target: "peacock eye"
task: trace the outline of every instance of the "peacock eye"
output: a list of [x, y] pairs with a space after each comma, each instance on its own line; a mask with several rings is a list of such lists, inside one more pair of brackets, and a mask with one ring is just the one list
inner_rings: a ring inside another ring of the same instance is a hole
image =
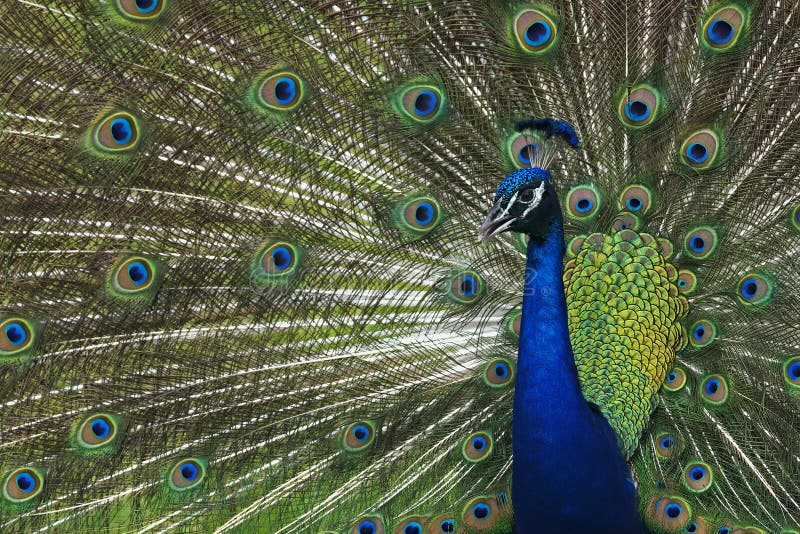
[[[363, 517], [355, 522], [352, 530], [352, 534], [384, 534], [385, 530], [385, 526], [383, 521], [379, 516], [373, 515]], [[406, 534], [403, 530], [399, 530], [404, 534]]]
[[397, 99], [398, 106], [402, 116], [409, 118], [418, 123], [428, 123], [441, 116], [444, 110], [445, 100], [444, 94], [441, 89], [432, 85], [413, 85], [407, 86], [400, 90]]
[[44, 476], [42, 472], [35, 468], [21, 468], [13, 471], [7, 476], [2, 488], [2, 493], [6, 500], [14, 504], [19, 504], [30, 501], [41, 494], [44, 486]]
[[587, 219], [598, 213], [599, 204], [599, 196], [596, 190], [590, 186], [579, 186], [570, 190], [567, 195], [567, 212], [572, 218], [581, 219]]
[[92, 138], [94, 147], [102, 152], [109, 153], [118, 153], [132, 150], [137, 146], [140, 136], [140, 127], [136, 118], [128, 112], [116, 112], [99, 119], [93, 129]]
[[524, 203], [528, 203], [532, 201], [534, 197], [534, 191], [529, 188], [525, 188], [519, 195], [518, 199]]
[[687, 233], [684, 239], [684, 250], [689, 257], [696, 259], [706, 259], [712, 256], [716, 249], [718, 244], [718, 237], [716, 231], [712, 228], [708, 226], [699, 226]]
[[493, 446], [492, 436], [485, 432], [477, 432], [470, 435], [465, 441], [462, 447], [462, 451], [464, 458], [470, 462], [478, 462], [487, 459], [492, 452]]
[[663, 458], [669, 458], [675, 456], [681, 452], [681, 445], [677, 437], [663, 431], [662, 433], [658, 434], [655, 439], [656, 451], [658, 455]]
[[250, 268], [251, 275], [255, 281], [262, 283], [283, 283], [288, 281], [298, 272], [302, 257], [301, 249], [286, 241], [272, 241], [263, 246], [253, 258]]
[[673, 392], [681, 390], [685, 385], [687, 381], [687, 376], [684, 370], [676, 366], [666, 377], [663, 387], [666, 391]]
[[444, 532], [450, 533], [454, 532], [455, 528], [455, 523], [452, 519], [448, 519], [443, 521], [440, 523], [440, 529]]
[[737, 291], [737, 296], [742, 303], [758, 306], [766, 304], [770, 302], [772, 298], [774, 290], [774, 285], [771, 279], [759, 273], [753, 273], [745, 276], [739, 281]]
[[442, 210], [439, 204], [434, 198], [427, 196], [416, 196], [405, 199], [394, 207], [393, 218], [398, 227], [413, 237], [423, 237], [432, 231], [442, 220]]
[[447, 288], [446, 295], [449, 299], [457, 303], [464, 304], [471, 304], [477, 301], [483, 294], [485, 287], [485, 283], [482, 278], [474, 271], [470, 270], [462, 270], [451, 274]]
[[120, 13], [126, 18], [139, 21], [156, 19], [161, 14], [165, 6], [166, 0], [116, 0], [115, 6]]
[[621, 121], [629, 127], [638, 128], [652, 124], [658, 116], [661, 99], [660, 94], [652, 87], [648, 85], [639, 85], [630, 90], [625, 92], [620, 100], [618, 112]]
[[711, 487], [713, 480], [713, 473], [710, 466], [702, 462], [697, 461], [689, 464], [684, 470], [683, 483], [691, 491], [697, 493], [705, 492]]
[[510, 362], [507, 360], [500, 357], [489, 362], [483, 374], [484, 380], [490, 387], [500, 388], [510, 384], [513, 379], [513, 369]]
[[423, 519], [414, 517], [406, 519], [399, 524], [393, 531], [397, 533], [408, 534], [423, 534], [423, 528], [422, 523]]
[[113, 449], [113, 445], [119, 441], [119, 423], [118, 418], [110, 414], [104, 413], [90, 415], [81, 421], [73, 435], [73, 441], [78, 451], [87, 454], [100, 454], [108, 452]]
[[729, 390], [727, 382], [721, 375], [710, 375], [705, 377], [700, 387], [701, 398], [712, 405], [722, 405], [727, 401], [729, 394]]
[[712, 166], [717, 159], [720, 142], [717, 134], [711, 130], [704, 129], [696, 132], [689, 136], [683, 143], [681, 147], [681, 153], [682, 161], [687, 165], [695, 169], [700, 170], [706, 169]]
[[692, 345], [697, 348], [702, 348], [713, 342], [717, 336], [717, 329], [716, 324], [708, 320], [699, 320], [691, 326], [690, 331], [689, 340]]
[[782, 367], [784, 380], [791, 389], [796, 391], [800, 386], [800, 356], [797, 356], [788, 358], [784, 361]]
[[738, 6], [730, 6], [719, 9], [709, 16], [707, 16], [703, 28], [702, 35], [704, 44], [714, 51], [723, 51], [732, 47], [737, 41], [746, 20], [746, 12], [741, 10]]
[[697, 276], [690, 270], [683, 269], [678, 272], [678, 279], [676, 284], [680, 293], [687, 295], [693, 293], [697, 286]]
[[304, 97], [304, 85], [299, 76], [289, 71], [282, 71], [268, 75], [258, 83], [256, 93], [256, 101], [264, 109], [285, 112], [293, 110], [299, 106]]
[[376, 427], [374, 423], [370, 421], [362, 420], [364, 421], [357, 421], [349, 425], [344, 431], [340, 438], [340, 445], [345, 451], [352, 452], [359, 452], [365, 450], [374, 443], [376, 435]]
[[33, 336], [32, 331], [27, 321], [21, 319], [13, 318], [7, 320], [0, 325], [0, 353], [9, 354], [24, 350], [30, 346], [33, 341]]
[[172, 489], [176, 491], [185, 491], [200, 485], [205, 477], [205, 467], [204, 463], [197, 459], [191, 458], [180, 461], [169, 470], [168, 481]]
[[624, 190], [620, 196], [619, 202], [621, 208], [637, 214], [646, 214], [649, 209], [652, 195], [648, 187], [640, 185], [631, 185]]
[[555, 24], [551, 18], [542, 11], [535, 9], [525, 9], [516, 16], [513, 26], [517, 42], [523, 51], [533, 53], [541, 53], [547, 51], [555, 42], [557, 35], [557, 29]]

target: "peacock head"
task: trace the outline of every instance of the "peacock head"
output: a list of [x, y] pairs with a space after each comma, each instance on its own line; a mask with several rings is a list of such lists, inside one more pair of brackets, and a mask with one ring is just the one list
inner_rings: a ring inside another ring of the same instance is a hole
[[542, 236], [549, 230], [550, 224], [560, 213], [560, 206], [548, 172], [544, 168], [534, 167], [520, 169], [508, 175], [500, 184], [495, 195], [494, 203], [478, 233], [483, 243], [505, 231], [521, 232], [535, 237]]
[[493, 237], [505, 231], [514, 231], [527, 234], [535, 239], [541, 239], [550, 231], [551, 223], [561, 216], [559, 202], [546, 167], [548, 162], [552, 161], [560, 145], [577, 149], [580, 141], [573, 127], [567, 122], [550, 118], [525, 120], [516, 123], [515, 128], [518, 132], [531, 132], [539, 141], [539, 149], [531, 160], [531, 167], [522, 168], [511, 173], [500, 184], [496, 192], [493, 206], [479, 230], [479, 236], [484, 243]]

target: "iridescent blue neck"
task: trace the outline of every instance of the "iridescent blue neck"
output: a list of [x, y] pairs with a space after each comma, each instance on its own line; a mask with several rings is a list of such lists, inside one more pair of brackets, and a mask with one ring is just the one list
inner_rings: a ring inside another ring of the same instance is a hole
[[562, 220], [558, 217], [552, 222], [549, 232], [540, 240], [532, 239], [527, 250], [527, 266], [513, 416], [513, 499], [515, 514], [515, 529], [517, 533], [543, 532], [548, 528], [557, 528], [562, 532], [644, 532], [637, 510], [634, 486], [629, 479], [629, 469], [619, 450], [615, 435], [603, 416], [586, 402], [581, 391], [569, 338], [565, 297], [562, 276], [564, 245]]

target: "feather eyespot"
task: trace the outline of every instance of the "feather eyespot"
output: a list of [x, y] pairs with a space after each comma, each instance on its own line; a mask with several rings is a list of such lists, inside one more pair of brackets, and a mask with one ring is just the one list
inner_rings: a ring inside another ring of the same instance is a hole
[[442, 210], [439, 204], [434, 198], [427, 196], [414, 196], [398, 203], [395, 208], [394, 213], [394, 218], [399, 228], [412, 237], [421, 237], [426, 235], [436, 228], [442, 219]]
[[516, 343], [519, 339], [521, 330], [522, 313], [521, 308], [518, 307], [511, 310], [505, 317], [503, 321], [505, 335], [512, 341]]
[[443, 90], [431, 84], [413, 84], [402, 86], [397, 92], [394, 98], [395, 107], [401, 116], [411, 120], [417, 124], [426, 124], [431, 123], [444, 116], [447, 100]]
[[119, 111], [102, 117], [93, 128], [92, 139], [94, 147], [101, 152], [108, 154], [128, 152], [136, 148], [139, 142], [141, 127], [139, 121], [130, 113]]
[[168, 472], [167, 479], [168, 483], [172, 490], [179, 492], [187, 491], [201, 485], [206, 475], [206, 466], [205, 461], [195, 458], [189, 458], [177, 462]]
[[663, 432], [656, 435], [655, 440], [656, 451], [658, 455], [663, 458], [670, 458], [679, 454], [682, 450], [682, 443], [677, 436], [671, 434], [666, 432]]
[[472, 270], [460, 270], [451, 275], [446, 287], [446, 297], [450, 300], [460, 304], [471, 304], [477, 301], [482, 295], [485, 289], [485, 283], [482, 277]]
[[483, 373], [484, 382], [489, 386], [493, 388], [501, 388], [507, 386], [513, 381], [514, 375], [514, 369], [511, 362], [504, 358], [496, 358], [488, 363]]
[[646, 517], [651, 523], [671, 532], [682, 529], [688, 522], [692, 514], [691, 508], [687, 502], [681, 498], [676, 496], [671, 497], [667, 496], [662, 497], [654, 496], [648, 502], [646, 509]]
[[550, 49], [556, 41], [558, 31], [553, 19], [541, 10], [532, 8], [528, 8], [518, 13], [514, 19], [513, 25], [514, 33], [517, 42], [523, 51], [530, 53], [543, 53]]
[[699, 461], [695, 461], [688, 464], [684, 469], [683, 480], [685, 486], [691, 491], [697, 493], [701, 493], [710, 489], [713, 482], [713, 471], [709, 465]]
[[376, 515], [369, 515], [361, 518], [355, 522], [351, 534], [385, 534], [385, 524], [382, 518]]
[[698, 281], [696, 275], [691, 271], [686, 269], [678, 270], [678, 279], [676, 284], [680, 293], [686, 295], [690, 295], [696, 290]]
[[377, 429], [374, 422], [365, 420], [353, 422], [340, 433], [340, 445], [346, 452], [361, 452], [367, 449], [374, 443], [377, 433]]
[[162, 14], [167, 0], [115, 0], [115, 6], [120, 14], [129, 19], [137, 21], [153, 20]]
[[82, 453], [91, 454], [107, 453], [113, 450], [115, 445], [119, 442], [120, 434], [120, 421], [116, 416], [106, 413], [98, 413], [89, 415], [79, 422], [73, 433], [73, 441], [78, 451]]
[[3, 484], [2, 489], [3, 497], [10, 503], [14, 505], [20, 505], [31, 501], [41, 495], [44, 488], [44, 473], [38, 469], [30, 467], [16, 469], [7, 475]]
[[782, 364], [783, 376], [786, 384], [795, 391], [800, 390], [800, 355], [786, 359]]
[[487, 530], [495, 526], [499, 519], [499, 512], [496, 499], [492, 497], [478, 497], [469, 502], [465, 507], [462, 516], [464, 522], [468, 528], [479, 531]]
[[264, 109], [269, 111], [286, 112], [296, 109], [302, 102], [305, 96], [305, 85], [299, 76], [288, 70], [283, 70], [271, 73], [260, 79], [256, 86], [255, 92], [256, 102]]
[[659, 117], [659, 112], [661, 97], [657, 90], [647, 84], [643, 84], [635, 87], [630, 90], [625, 92], [620, 100], [618, 111], [620, 119], [624, 125], [634, 128], [640, 128], [652, 124]]
[[800, 203], [792, 210], [790, 219], [793, 226], [796, 230], [800, 231]]
[[458, 523], [455, 518], [453, 518], [451, 514], [444, 514], [432, 518], [428, 524], [430, 534], [454, 534], [458, 528]]
[[470, 462], [478, 462], [484, 460], [489, 457], [493, 449], [493, 441], [491, 435], [486, 432], [477, 432], [470, 435], [464, 442], [462, 446], [462, 453], [465, 459]]
[[600, 197], [597, 191], [591, 186], [579, 186], [571, 189], [567, 195], [567, 212], [570, 217], [577, 219], [589, 219], [598, 213], [600, 201]]
[[713, 405], [722, 405], [728, 400], [729, 394], [729, 390], [727, 382], [721, 375], [709, 375], [704, 378], [700, 387], [700, 394], [703, 400]]
[[703, 43], [713, 51], [723, 51], [729, 49], [735, 45], [739, 38], [746, 22], [747, 17], [747, 13], [736, 6], [732, 5], [719, 9], [705, 18], [702, 30]]
[[111, 295], [120, 299], [146, 301], [154, 296], [163, 277], [163, 266], [159, 263], [143, 256], [126, 256], [117, 261], [109, 271], [107, 282]]
[[4, 320], [0, 325], [0, 362], [8, 357], [17, 358], [23, 356], [31, 351], [34, 346], [37, 337], [36, 326], [32, 322], [20, 317], [12, 317]]
[[666, 391], [673, 392], [680, 391], [687, 384], [687, 376], [684, 370], [679, 367], [674, 367], [667, 375], [663, 383], [663, 387]]
[[699, 226], [687, 233], [684, 239], [684, 250], [689, 257], [700, 260], [710, 258], [715, 252], [718, 245], [718, 236], [715, 230], [708, 226]]
[[515, 132], [506, 142], [508, 155], [512, 161], [514, 167], [519, 168], [526, 168], [537, 167], [543, 155], [542, 146], [543, 141], [537, 134]]
[[696, 132], [691, 135], [682, 143], [681, 150], [681, 156], [683, 163], [695, 169], [700, 170], [706, 169], [710, 167], [716, 162], [719, 150], [720, 144], [719, 136], [713, 131], [708, 129], [704, 129]]
[[633, 213], [622, 212], [616, 216], [612, 224], [613, 230], [619, 231], [628, 229], [633, 230], [638, 230], [641, 226], [641, 219]]
[[709, 320], [698, 320], [690, 326], [689, 339], [690, 343], [696, 348], [702, 348], [707, 346], [715, 340], [717, 336], [717, 327], [715, 323]]
[[420, 516], [412, 516], [402, 519], [393, 530], [393, 534], [423, 534], [425, 531], [424, 527], [428, 521], [428, 518]]
[[297, 246], [285, 241], [270, 241], [257, 252], [251, 263], [250, 270], [252, 279], [260, 283], [271, 283], [286, 282], [298, 273], [302, 258], [302, 252]]
[[650, 207], [652, 195], [651, 191], [647, 187], [640, 185], [631, 185], [624, 189], [619, 199], [620, 208], [627, 210], [638, 215], [643, 215], [647, 213]]
[[772, 299], [774, 291], [774, 282], [767, 276], [757, 273], [752, 273], [744, 276], [738, 283], [737, 288], [737, 296], [741, 303], [757, 306], [761, 306], [769, 303]]

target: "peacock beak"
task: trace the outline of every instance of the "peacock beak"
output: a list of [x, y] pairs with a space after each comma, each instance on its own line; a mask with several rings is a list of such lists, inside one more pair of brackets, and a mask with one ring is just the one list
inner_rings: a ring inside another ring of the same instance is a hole
[[513, 224], [517, 217], [511, 215], [501, 206], [501, 202], [499, 199], [489, 212], [485, 221], [478, 230], [480, 241], [485, 243], [495, 236], [507, 230]]

